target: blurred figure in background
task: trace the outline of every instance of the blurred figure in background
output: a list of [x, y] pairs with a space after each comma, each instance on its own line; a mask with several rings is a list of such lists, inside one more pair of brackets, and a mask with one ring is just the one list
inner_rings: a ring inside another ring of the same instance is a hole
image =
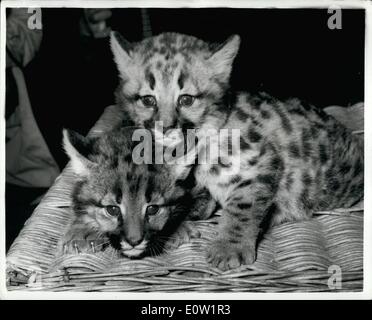
[[25, 8], [14, 8], [7, 12], [6, 66], [6, 106], [5, 110], [6, 124], [6, 213], [7, 248], [11, 239], [18, 233], [19, 225], [18, 221], [23, 221], [30, 215], [39, 196], [45, 192], [52, 184], [60, 171], [58, 166], [50, 152], [35, 120], [29, 97], [27, 85], [24, 78], [23, 70], [37, 54], [42, 38], [42, 29], [29, 29], [28, 24], [29, 14]]
[[42, 35], [42, 30], [28, 28], [27, 23], [29, 16], [26, 9], [21, 9], [17, 8], [12, 10], [7, 18], [6, 77], [6, 177], [7, 183], [23, 187], [29, 187], [46, 188], [50, 187], [59, 173], [59, 169], [48, 148], [36, 122], [32, 110], [27, 88], [23, 74], [24, 67], [34, 58], [38, 51], [40, 46]]

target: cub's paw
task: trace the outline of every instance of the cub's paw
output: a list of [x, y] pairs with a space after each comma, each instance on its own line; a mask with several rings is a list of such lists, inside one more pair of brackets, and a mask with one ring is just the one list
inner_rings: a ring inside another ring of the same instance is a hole
[[228, 240], [222, 239], [218, 239], [213, 242], [208, 249], [207, 254], [207, 261], [216, 267], [222, 270], [226, 270], [236, 268], [242, 265], [248, 265], [253, 264], [256, 258], [256, 253], [254, 245], [241, 244], [231, 244]]
[[71, 229], [66, 233], [61, 241], [60, 248], [60, 254], [72, 254], [91, 253], [95, 253], [104, 250], [109, 244], [109, 239], [105, 236], [94, 231], [81, 229]]
[[200, 238], [201, 236], [201, 232], [196, 229], [195, 225], [196, 224], [191, 221], [185, 221], [185, 222], [181, 224], [178, 228], [172, 235], [166, 245], [167, 249], [176, 248], [177, 248], [183, 244], [188, 243], [194, 238]]

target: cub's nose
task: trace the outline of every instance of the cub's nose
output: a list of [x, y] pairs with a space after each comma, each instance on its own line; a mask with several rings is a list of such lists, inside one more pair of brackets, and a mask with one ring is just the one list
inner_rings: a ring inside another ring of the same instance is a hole
[[128, 243], [129, 244], [134, 247], [138, 245], [143, 241], [143, 237], [127, 237], [126, 240]]

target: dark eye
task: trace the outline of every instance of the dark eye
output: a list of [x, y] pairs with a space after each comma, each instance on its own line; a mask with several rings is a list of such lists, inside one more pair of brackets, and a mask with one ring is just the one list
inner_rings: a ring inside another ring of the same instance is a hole
[[120, 208], [117, 206], [106, 206], [106, 209], [107, 213], [111, 215], [112, 216], [118, 216], [121, 212]]
[[155, 97], [150, 95], [146, 95], [146, 96], [141, 97], [142, 103], [147, 107], [155, 107], [157, 104], [156, 98]]
[[178, 99], [178, 106], [183, 107], [187, 107], [192, 105], [195, 99], [195, 97], [190, 95], [180, 95]]
[[159, 210], [159, 206], [157, 205], [149, 205], [146, 209], [146, 214], [151, 215], [155, 215]]

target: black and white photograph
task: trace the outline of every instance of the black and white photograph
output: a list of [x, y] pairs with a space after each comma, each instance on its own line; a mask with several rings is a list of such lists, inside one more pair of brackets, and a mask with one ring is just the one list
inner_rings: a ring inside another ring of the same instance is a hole
[[[218, 299], [260, 299], [264, 297], [309, 299], [316, 298], [371, 298], [371, 243], [372, 219], [364, 215], [365, 174], [365, 143], [364, 124], [371, 84], [371, 3], [367, 1], [202, 1], [191, 3], [184, 1], [8, 1], [1, 2], [1, 140], [1, 221], [1, 297], [7, 299], [43, 297], [56, 300], [62, 292], [72, 298], [99, 297], [121, 299]], [[216, 305], [211, 314], [228, 314], [230, 305]], [[150, 305], [141, 314], [158, 314]]]

